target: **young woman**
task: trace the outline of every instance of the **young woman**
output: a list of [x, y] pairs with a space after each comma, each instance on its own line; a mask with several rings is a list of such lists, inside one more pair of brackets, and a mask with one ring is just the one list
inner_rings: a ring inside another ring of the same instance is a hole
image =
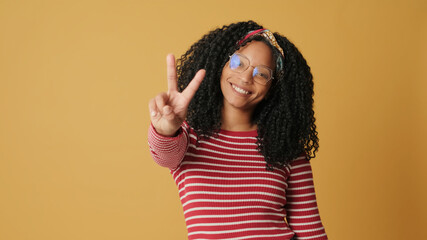
[[309, 67], [300, 52], [286, 37], [273, 33], [252, 21], [228, 25], [210, 32], [197, 42], [179, 59], [176, 68], [173, 54], [167, 56], [168, 92], [159, 94], [148, 103], [151, 117], [148, 140], [153, 159], [160, 165], [169, 169], [178, 187], [186, 221], [189, 239], [327, 239], [318, 211], [310, 162], [318, 148], [318, 140], [313, 109], [313, 82]]

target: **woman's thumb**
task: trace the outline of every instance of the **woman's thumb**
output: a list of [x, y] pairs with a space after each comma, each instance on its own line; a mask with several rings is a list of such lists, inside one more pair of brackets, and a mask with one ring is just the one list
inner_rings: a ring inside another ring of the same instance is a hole
[[172, 121], [175, 117], [175, 113], [174, 113], [172, 108], [169, 106], [167, 105], [163, 107], [163, 118], [170, 121], [171, 119]]

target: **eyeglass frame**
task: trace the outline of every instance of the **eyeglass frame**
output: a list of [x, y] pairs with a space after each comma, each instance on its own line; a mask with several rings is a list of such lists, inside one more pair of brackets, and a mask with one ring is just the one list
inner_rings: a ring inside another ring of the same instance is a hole
[[[231, 55], [229, 55], [229, 62], [228, 66], [230, 69], [231, 70], [236, 73], [241, 73], [245, 72], [249, 67], [255, 68], [254, 69], [260, 66], [261, 66], [269, 70], [270, 72], [270, 79], [265, 82], [265, 84], [261, 83], [256, 81], [253, 75], [252, 76], [253, 80], [258, 83], [262, 85], [267, 85], [270, 81], [274, 79], [273, 72], [274, 74], [274, 71], [268, 67], [264, 65], [252, 66], [250, 60], [244, 55], [236, 52]], [[249, 64], [245, 70], [241, 72], [235, 71], [235, 69], [232, 69], [230, 65], [231, 61], [231, 57], [235, 55], [237, 55], [247, 60]]]

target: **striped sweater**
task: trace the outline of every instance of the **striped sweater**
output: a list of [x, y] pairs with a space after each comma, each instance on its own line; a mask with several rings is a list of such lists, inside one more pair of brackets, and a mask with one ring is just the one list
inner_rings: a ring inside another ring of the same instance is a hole
[[196, 144], [196, 133], [184, 122], [179, 134], [175, 137], [165, 137], [157, 133], [152, 125], [149, 129], [148, 140], [152, 157], [161, 166], [169, 168], [179, 190], [179, 195], [182, 203], [188, 234], [188, 239], [281, 239], [299, 239], [322, 240], [327, 239], [318, 211], [310, 162], [303, 156], [298, 158], [282, 169], [271, 171], [266, 171], [264, 158], [257, 150], [257, 131], [238, 132], [221, 130], [217, 136], [201, 140]]

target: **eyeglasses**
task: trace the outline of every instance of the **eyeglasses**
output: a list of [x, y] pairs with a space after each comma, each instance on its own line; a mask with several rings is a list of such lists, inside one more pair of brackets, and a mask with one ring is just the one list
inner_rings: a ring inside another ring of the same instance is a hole
[[[252, 67], [248, 58], [243, 55], [238, 53], [234, 53], [234, 54], [230, 56], [230, 60], [229, 67], [232, 71], [239, 73], [242, 73], [246, 71], [249, 67], [250, 66]], [[252, 74], [254, 81], [260, 84], [265, 85], [272, 79], [273, 79], [273, 71], [269, 68], [265, 66], [260, 65], [260, 66], [255, 66]]]

